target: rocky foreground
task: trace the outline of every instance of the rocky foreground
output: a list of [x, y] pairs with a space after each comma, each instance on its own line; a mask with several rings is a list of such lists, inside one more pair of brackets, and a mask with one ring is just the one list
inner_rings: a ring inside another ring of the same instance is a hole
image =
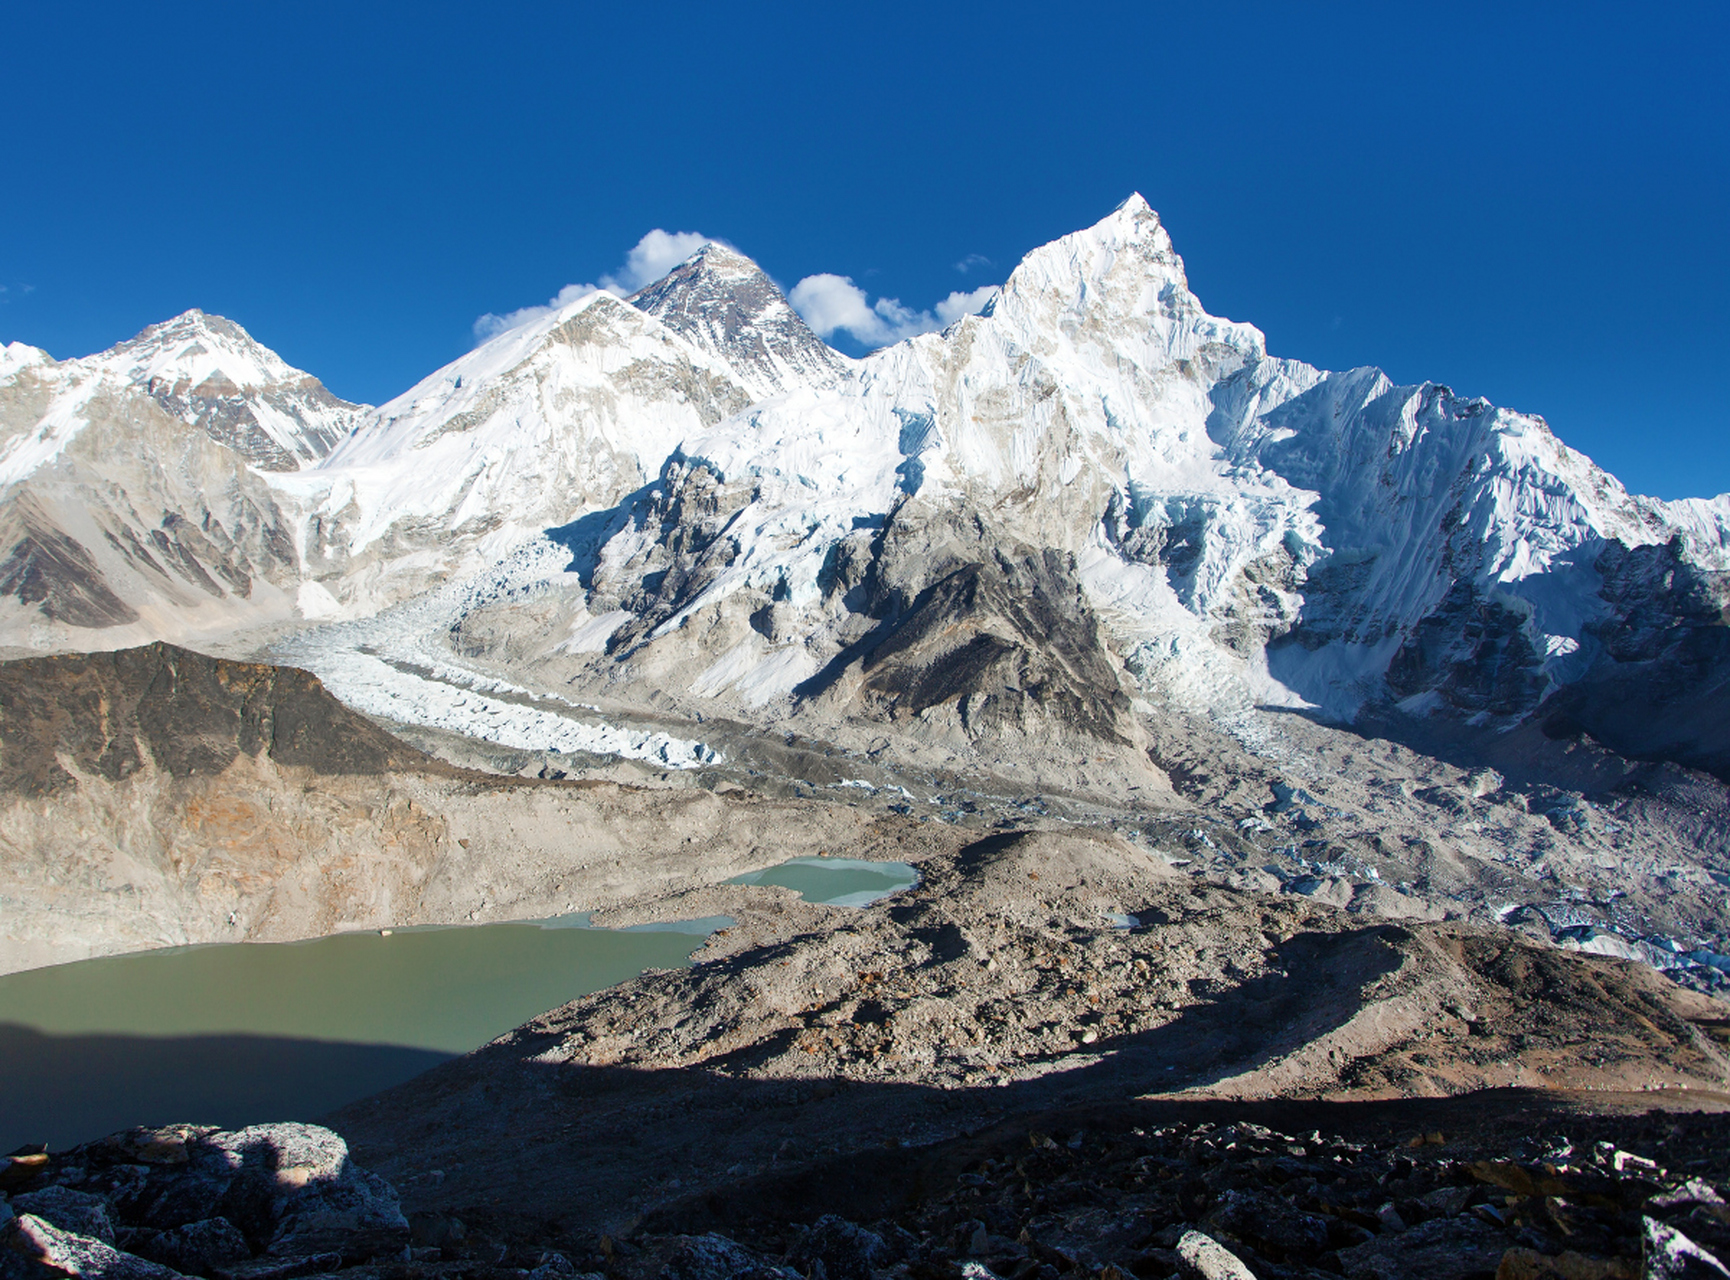
[[[19, 1152], [0, 1168], [0, 1274], [11, 1280], [85, 1276], [116, 1280], [281, 1280], [334, 1274], [353, 1280], [661, 1280], [1017, 1280], [1287, 1277], [1495, 1277], [1499, 1280], [1613, 1280], [1723, 1276], [1730, 1251], [1730, 1151], [1722, 1112], [1580, 1115], [1558, 1098], [1499, 1094], [1473, 1100], [1346, 1107], [1122, 1105], [1033, 1116], [929, 1148], [880, 1150], [869, 1162], [815, 1163], [650, 1213], [616, 1236], [506, 1207], [403, 1213], [393, 1187], [353, 1164], [341, 1136], [316, 1126], [284, 1124], [227, 1132], [194, 1126], [132, 1130], [61, 1153]], [[1458, 1122], [1464, 1133], [1422, 1126]]]

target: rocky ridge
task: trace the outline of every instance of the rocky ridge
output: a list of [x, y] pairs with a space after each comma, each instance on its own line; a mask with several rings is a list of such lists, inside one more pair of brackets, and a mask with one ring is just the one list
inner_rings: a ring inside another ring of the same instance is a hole
[[[832, 737], [886, 732], [893, 752], [987, 756], [1002, 744], [1050, 777], [1086, 742], [1133, 769], [1150, 709], [1217, 719], [1263, 704], [1427, 718], [1493, 730], [1535, 719], [1559, 735], [1588, 732], [1625, 753], [1725, 771], [1714, 712], [1730, 557], [1730, 511], [1721, 500], [1666, 503], [1634, 496], [1555, 438], [1542, 421], [1427, 385], [1398, 388], [1373, 369], [1328, 373], [1269, 356], [1259, 331], [1205, 312], [1157, 215], [1136, 196], [1097, 225], [1030, 252], [983, 313], [853, 362], [827, 351], [748, 258], [713, 244], [628, 302], [596, 293], [494, 339], [353, 424], [317, 463], [289, 472], [204, 419], [219, 390], [302, 462], [328, 448], [342, 423], [306, 408], [296, 437], [266, 403], [288, 373], [205, 375], [205, 355], [240, 349], [225, 321], [187, 316], [99, 358], [133, 378], [108, 414], [161, 413], [252, 468], [228, 478], [206, 460], [188, 494], [152, 477], [111, 477], [137, 510], [79, 524], [70, 494], [49, 503], [38, 477], [93, 416], [38, 395], [46, 359], [11, 348], [0, 381], [14, 438], [6, 473], [18, 486], [0, 505], [15, 524], [7, 633], [19, 644], [79, 648], [202, 633], [243, 649], [323, 618], [373, 619], [366, 643], [408, 662], [465, 664], [483, 675], [637, 708], [732, 718]], [[1132, 709], [1103, 717], [1018, 656], [1017, 622], [968, 583], [1012, 564], [1056, 576], [1102, 695]], [[946, 696], [883, 696], [872, 655], [930, 604], [919, 683]], [[294, 656], [340, 683], [354, 634], [340, 628], [297, 636]], [[167, 351], [184, 328], [202, 334], [163, 367], [130, 348]]]

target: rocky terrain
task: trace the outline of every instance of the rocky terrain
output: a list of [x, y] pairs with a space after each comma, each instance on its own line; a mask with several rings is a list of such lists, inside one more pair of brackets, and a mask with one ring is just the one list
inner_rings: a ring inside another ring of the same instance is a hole
[[[326, 1129], [151, 1129], [5, 1165], [0, 1273], [271, 1280], [336, 1271], [383, 1280], [452, 1276], [1044, 1280], [1203, 1275], [1723, 1275], [1724, 1108], [1730, 1105], [1730, 764], [1721, 715], [1730, 601], [1730, 502], [1632, 496], [1532, 417], [1362, 369], [1333, 374], [1269, 355], [1258, 330], [1205, 312], [1157, 215], [1136, 196], [1098, 224], [1030, 252], [981, 313], [856, 361], [827, 349], [749, 258], [712, 244], [630, 299], [599, 292], [524, 321], [377, 409], [343, 403], [222, 318], [191, 312], [98, 356], [60, 362], [17, 343], [0, 352], [0, 710], [0, 971], [152, 947], [591, 912], [602, 926], [730, 916], [685, 968], [586, 997], [335, 1117]], [[869, 909], [819, 906], [732, 878], [797, 856], [908, 861], [919, 885]]]
[[856, 839], [868, 819], [846, 806], [779, 802], [694, 788], [634, 788], [603, 781], [532, 781], [462, 770], [426, 756], [341, 706], [305, 672], [213, 659], [162, 644], [139, 650], [0, 663], [0, 972], [133, 949], [200, 942], [298, 939], [358, 928], [544, 917], [709, 883]]

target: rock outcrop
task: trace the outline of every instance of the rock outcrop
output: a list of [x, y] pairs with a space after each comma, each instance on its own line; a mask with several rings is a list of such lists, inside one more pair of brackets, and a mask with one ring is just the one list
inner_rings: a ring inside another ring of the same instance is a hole
[[268, 1280], [331, 1271], [370, 1261], [407, 1261], [410, 1230], [392, 1186], [351, 1162], [345, 1140], [328, 1129], [301, 1123], [279, 1123], [226, 1132], [211, 1126], [181, 1125], [130, 1130], [47, 1157], [13, 1157], [0, 1172], [0, 1191], [10, 1191], [11, 1220], [0, 1224], [0, 1274], [12, 1280], [78, 1276], [115, 1280], [170, 1280], [181, 1275], [223, 1280]]

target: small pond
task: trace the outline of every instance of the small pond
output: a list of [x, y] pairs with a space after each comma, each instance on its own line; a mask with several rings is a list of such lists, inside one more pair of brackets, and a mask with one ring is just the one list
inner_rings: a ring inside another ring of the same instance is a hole
[[794, 889], [807, 902], [860, 908], [918, 884], [918, 874], [909, 864], [898, 862], [885, 862], [840, 858], [810, 857], [797, 859], [766, 869], [737, 877], [727, 883], [750, 885], [773, 885]]
[[[34, 1141], [60, 1148], [133, 1125], [188, 1121], [233, 1126], [280, 1119], [309, 1119], [385, 1088], [476, 1047], [551, 1008], [633, 978], [647, 969], [683, 967], [708, 933], [730, 922], [721, 917], [621, 930], [590, 928], [586, 914], [543, 921], [353, 933], [294, 943], [246, 943], [180, 947], [94, 959], [0, 976], [0, 1152]], [[814, 902], [861, 906], [917, 881], [907, 865], [835, 859], [803, 859], [741, 878], [739, 883], [784, 884]]]

